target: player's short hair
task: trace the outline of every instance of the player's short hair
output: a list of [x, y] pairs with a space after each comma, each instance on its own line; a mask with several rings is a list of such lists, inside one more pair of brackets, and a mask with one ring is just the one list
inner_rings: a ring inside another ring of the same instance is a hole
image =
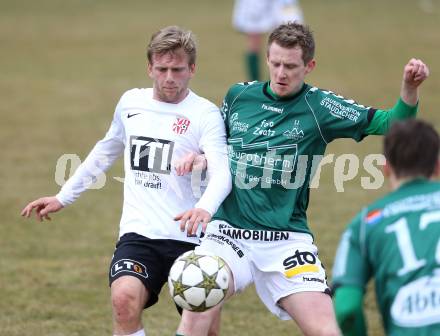
[[440, 142], [439, 134], [435, 130], [432, 125], [424, 121], [415, 119], [410, 119], [403, 121], [395, 122], [391, 127], [384, 139], [384, 154], [389, 164], [392, 168], [397, 178], [404, 178], [421, 176], [429, 178], [433, 175], [439, 158]]
[[315, 44], [313, 34], [309, 27], [306, 25], [294, 22], [289, 22], [285, 24], [282, 24], [273, 30], [268, 39], [267, 50], [267, 55], [269, 55], [269, 49], [273, 42], [284, 48], [291, 48], [300, 47], [302, 51], [302, 58], [305, 65], [309, 62], [314, 58], [315, 48]]
[[147, 54], [148, 62], [152, 64], [154, 54], [161, 55], [168, 53], [172, 53], [182, 48], [188, 56], [188, 62], [190, 66], [196, 63], [196, 47], [195, 38], [192, 32], [177, 26], [168, 26], [153, 34], [147, 48]]

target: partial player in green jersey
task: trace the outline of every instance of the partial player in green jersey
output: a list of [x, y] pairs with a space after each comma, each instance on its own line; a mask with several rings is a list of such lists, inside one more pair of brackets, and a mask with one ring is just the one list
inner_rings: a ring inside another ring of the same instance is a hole
[[439, 165], [438, 161], [440, 142], [438, 133], [428, 124], [422, 121], [411, 120], [396, 123], [392, 126], [384, 141], [384, 150], [387, 161], [384, 171], [389, 178], [392, 192], [363, 209], [354, 219], [342, 236], [336, 257], [333, 273], [333, 280], [335, 288], [335, 305], [338, 321], [345, 335], [366, 335], [366, 330], [362, 309], [362, 300], [368, 280], [374, 277], [377, 300], [383, 320], [384, 328], [387, 335], [408, 335], [415, 336], [440, 335], [440, 183], [429, 179], [438, 175]]
[[[359, 141], [368, 134], [385, 134], [392, 121], [411, 117], [416, 114], [418, 101], [418, 87], [429, 75], [428, 67], [421, 60], [411, 59], [404, 68], [400, 97], [394, 107], [388, 110], [375, 109], [358, 104], [354, 101], [305, 83], [305, 78], [315, 67], [314, 53], [315, 45], [313, 36], [308, 27], [294, 22], [278, 26], [269, 36], [267, 54], [270, 81], [237, 84], [231, 87], [225, 98], [222, 109], [226, 127], [231, 171], [234, 180], [232, 190], [207, 227], [205, 236], [197, 250], [218, 255], [224, 259], [232, 272], [234, 282], [230, 287], [237, 293], [253, 282], [260, 298], [269, 310], [281, 319], [294, 319], [305, 335], [338, 335], [339, 331], [327, 285], [325, 271], [319, 259], [317, 250], [307, 223], [306, 213], [309, 200], [309, 182], [323, 155], [328, 143], [338, 138], [352, 138]], [[189, 233], [193, 232], [198, 223], [191, 223], [186, 228]], [[204, 329], [195, 325], [197, 332]], [[192, 329], [186, 332], [192, 335]]]

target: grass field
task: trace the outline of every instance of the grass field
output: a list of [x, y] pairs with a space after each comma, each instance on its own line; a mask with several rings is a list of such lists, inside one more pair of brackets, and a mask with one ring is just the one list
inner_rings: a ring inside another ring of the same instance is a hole
[[[245, 80], [242, 62], [243, 38], [231, 28], [232, 1], [194, 0], [183, 1], [49, 0], [32, 1], [18, 0], [0, 0], [1, 77], [0, 136], [2, 147], [0, 211], [3, 219], [0, 228], [0, 336], [15, 336], [27, 334], [52, 336], [111, 335], [111, 312], [107, 282], [107, 271], [117, 234], [121, 208], [122, 184], [113, 178], [123, 175], [121, 161], [108, 172], [104, 189], [88, 191], [73, 205], [53, 217], [52, 222], [40, 223], [19, 217], [20, 209], [29, 201], [37, 197], [56, 193], [59, 187], [55, 182], [55, 169], [58, 158], [65, 153], [75, 153], [82, 159], [108, 128], [116, 102], [125, 90], [135, 87], [147, 87], [151, 84], [145, 73], [145, 46], [152, 32], [165, 25], [176, 24], [192, 29], [199, 38], [198, 73], [192, 83], [192, 89], [219, 104], [229, 84]], [[431, 76], [421, 90], [420, 116], [440, 127], [439, 95], [440, 79], [440, 3], [435, 0], [368, 0], [302, 0], [306, 21], [313, 27], [317, 43], [317, 67], [308, 82], [376, 107], [390, 107], [398, 97], [403, 66], [413, 56], [424, 60], [431, 67]], [[384, 193], [387, 187], [368, 191], [361, 188], [360, 176], [369, 176], [361, 169], [357, 178], [344, 184], [345, 192], [337, 192], [333, 180], [334, 164], [323, 167], [319, 189], [313, 189], [309, 211], [310, 225], [316, 236], [321, 258], [330, 269], [340, 233], [361, 205]], [[281, 322], [267, 312], [251, 288], [227, 304], [223, 311], [222, 335], [300, 335], [293, 322]], [[179, 320], [165, 289], [158, 304], [143, 315], [149, 335], [172, 335]], [[369, 153], [380, 153], [380, 138], [370, 138], [355, 146], [353, 141], [337, 141], [329, 146], [327, 154], [356, 153], [362, 159]], [[366, 302], [371, 335], [382, 335], [380, 324], [371, 290]]]

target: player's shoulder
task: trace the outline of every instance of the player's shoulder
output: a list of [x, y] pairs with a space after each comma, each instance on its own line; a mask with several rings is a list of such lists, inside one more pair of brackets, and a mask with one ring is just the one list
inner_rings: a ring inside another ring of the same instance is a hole
[[261, 91], [261, 93], [265, 82], [253, 81], [249, 82], [239, 82], [232, 85], [229, 88], [226, 95], [226, 98], [230, 100], [234, 100], [235, 99], [241, 95], [246, 92], [252, 92]]
[[325, 89], [310, 85], [307, 85], [305, 92], [306, 95], [309, 100], [312, 99], [320, 102], [326, 99], [344, 100], [346, 98], [345, 97], [339, 94], [327, 89]]
[[309, 102], [314, 102], [324, 107], [331, 108], [329, 107], [339, 108], [343, 105], [352, 107], [356, 109], [368, 109], [371, 107], [360, 104], [356, 101], [341, 94], [330, 90], [308, 85], [306, 92], [306, 96]]
[[430, 181], [422, 179], [415, 179], [415, 180], [408, 182], [399, 188], [390, 192], [374, 201], [366, 207], [362, 213], [362, 221], [367, 224], [367, 228], [372, 229], [380, 223], [386, 223], [388, 219], [392, 219], [399, 215], [409, 212], [421, 210], [422, 209], [421, 204], [434, 208], [440, 208], [440, 182], [436, 181]]
[[218, 107], [213, 102], [206, 98], [199, 95], [192, 91], [190, 91], [188, 99], [188, 103], [194, 106], [194, 109], [199, 111], [203, 113], [210, 112], [218, 112]]

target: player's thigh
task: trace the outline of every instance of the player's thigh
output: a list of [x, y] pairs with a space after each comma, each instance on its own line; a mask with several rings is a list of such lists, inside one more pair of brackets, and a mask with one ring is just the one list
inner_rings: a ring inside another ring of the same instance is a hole
[[336, 320], [331, 297], [327, 293], [319, 292], [298, 292], [287, 296], [280, 299], [278, 303], [296, 322], [305, 335], [340, 335], [340, 333]]
[[[109, 272], [109, 282], [111, 286], [121, 277], [128, 278], [132, 277], [140, 281], [148, 294], [145, 303], [145, 308], [152, 306], [158, 301], [159, 294], [164, 284], [166, 283], [170, 267], [177, 256], [190, 248], [194, 248], [195, 245], [177, 241], [153, 239], [147, 238], [134, 233], [130, 233], [121, 237], [116, 246]], [[134, 283], [140, 283], [130, 279], [129, 285], [125, 286], [125, 281], [122, 281], [123, 285], [114, 287], [119, 290], [115, 293], [120, 294], [119, 287], [126, 291], [128, 291]]]
[[329, 290], [327, 284], [325, 271], [319, 259], [317, 247], [313, 243], [313, 239], [311, 235], [305, 233], [289, 232], [278, 232], [278, 234], [262, 235], [255, 232], [251, 235], [257, 239], [249, 240], [245, 243], [253, 246], [249, 249], [252, 255], [251, 259], [254, 267], [252, 271], [257, 292], [262, 301], [271, 312], [281, 319], [287, 320], [292, 318], [279, 304], [279, 300], [294, 293], [314, 291], [312, 292], [324, 292]]

